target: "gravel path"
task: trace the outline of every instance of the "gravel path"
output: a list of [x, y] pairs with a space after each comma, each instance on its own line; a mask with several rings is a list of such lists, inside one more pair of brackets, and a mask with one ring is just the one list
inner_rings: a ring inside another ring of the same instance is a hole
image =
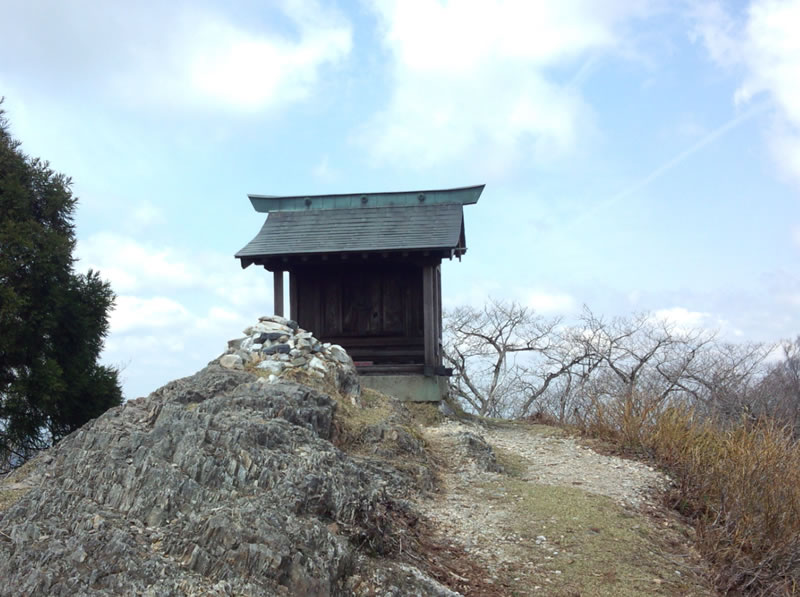
[[500, 427], [483, 431], [482, 435], [490, 445], [513, 453], [527, 460], [528, 469], [523, 476], [523, 480], [552, 485], [564, 485], [577, 486], [586, 491], [610, 497], [626, 508], [652, 504], [654, 492], [665, 489], [669, 486], [669, 480], [665, 475], [642, 463], [613, 456], [602, 455], [585, 446], [580, 445], [573, 437], [557, 437], [544, 433], [526, 433], [511, 427]]
[[[485, 581], [504, 588], [507, 594], [546, 594], [571, 595], [575, 593], [558, 591], [561, 571], [554, 568], [566, 550], [559, 545], [559, 536], [552, 537], [550, 533], [563, 532], [563, 523], [540, 527], [541, 536], [525, 532], [531, 526], [509, 517], [509, 506], [522, 499], [517, 491], [519, 487], [547, 485], [563, 486], [610, 498], [629, 515], [627, 523], [632, 529], [656, 524], [669, 533], [680, 525], [674, 521], [653, 523], [644, 513], [664, 517], [658, 494], [671, 483], [666, 476], [642, 463], [597, 453], [555, 430], [540, 426], [511, 425], [481, 426], [450, 421], [426, 430], [426, 439], [434, 450], [446, 455], [447, 467], [442, 471], [440, 495], [435, 499], [421, 500], [419, 506], [452, 545], [457, 545], [485, 565], [488, 577]], [[509, 474], [498, 472], [492, 465], [492, 452], [513, 457], [515, 485], [508, 485]], [[668, 591], [659, 578], [652, 578], [654, 594], [708, 595], [704, 590]], [[669, 564], [663, 578], [682, 574]], [[560, 543], [570, 544], [570, 537], [562, 534]], [[612, 591], [591, 594], [618, 594]]]

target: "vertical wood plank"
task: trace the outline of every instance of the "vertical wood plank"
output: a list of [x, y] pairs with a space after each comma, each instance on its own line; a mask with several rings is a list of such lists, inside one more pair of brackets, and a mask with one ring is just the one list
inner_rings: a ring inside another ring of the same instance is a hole
[[290, 313], [290, 318], [297, 321], [299, 309], [299, 302], [297, 278], [297, 274], [291, 270], [289, 273], [289, 291]]
[[361, 292], [360, 280], [356, 272], [348, 271], [342, 273], [342, 333], [346, 335], [359, 335], [357, 303]]
[[327, 276], [324, 284], [322, 301], [323, 319], [319, 333], [319, 338], [339, 335], [342, 331], [342, 288], [341, 277], [334, 271]]
[[403, 335], [406, 331], [405, 297], [403, 280], [402, 276], [403, 272], [391, 272], [382, 275], [383, 322], [382, 333], [389, 335]]
[[423, 296], [423, 268], [420, 266], [415, 266], [405, 277], [406, 282], [405, 295], [407, 325], [406, 332], [406, 336], [424, 337]]
[[284, 316], [284, 295], [283, 272], [284, 271], [278, 270], [273, 272], [274, 305], [274, 314], [280, 316]]
[[365, 280], [365, 285], [366, 289], [365, 296], [366, 300], [363, 306], [363, 310], [360, 314], [363, 318], [361, 323], [362, 325], [361, 329], [368, 335], [380, 335], [383, 330], [382, 285], [379, 273], [375, 271], [370, 270], [366, 273]]
[[442, 352], [442, 301], [441, 270], [440, 265], [436, 265], [434, 269], [435, 281], [435, 302], [436, 306], [435, 311], [435, 363], [437, 367], [443, 365]]
[[320, 332], [322, 315], [321, 314], [321, 296], [324, 279], [317, 275], [317, 272], [311, 272], [306, 277], [300, 291], [305, 305], [303, 309], [303, 318], [302, 323], [298, 322], [303, 328], [319, 336]]
[[422, 272], [423, 276], [423, 297], [424, 347], [424, 372], [426, 376], [433, 376], [435, 364], [435, 318], [435, 277], [434, 266], [429, 265], [425, 265]]

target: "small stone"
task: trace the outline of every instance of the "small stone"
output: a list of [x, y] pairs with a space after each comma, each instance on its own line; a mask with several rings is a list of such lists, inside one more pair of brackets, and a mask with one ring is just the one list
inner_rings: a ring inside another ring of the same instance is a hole
[[240, 356], [231, 354], [225, 355], [220, 358], [220, 366], [230, 369], [243, 369], [243, 362]]
[[323, 360], [316, 356], [312, 356], [308, 363], [310, 368], [315, 369], [322, 372], [326, 372], [327, 368]]
[[282, 372], [284, 368], [284, 364], [279, 361], [269, 360], [265, 360], [257, 365], [257, 368], [263, 370], [268, 371], [272, 374], [278, 374]]
[[349, 364], [352, 362], [350, 357], [342, 347], [338, 345], [332, 345], [330, 348], [330, 353], [333, 358], [340, 363], [345, 364]]
[[266, 355], [275, 354], [289, 354], [292, 348], [287, 344], [276, 344], [271, 346], [262, 348], [262, 353]]
[[307, 361], [306, 357], [302, 356], [299, 356], [292, 359], [291, 358], [290, 364], [295, 367], [302, 366], [306, 365], [308, 361]]
[[259, 322], [269, 322], [276, 323], [282, 325], [287, 325], [288, 319], [278, 315], [267, 315], [259, 317]]
[[288, 326], [277, 323], [271, 322], [261, 322], [251, 327], [254, 333], [276, 333], [291, 334], [292, 330]]

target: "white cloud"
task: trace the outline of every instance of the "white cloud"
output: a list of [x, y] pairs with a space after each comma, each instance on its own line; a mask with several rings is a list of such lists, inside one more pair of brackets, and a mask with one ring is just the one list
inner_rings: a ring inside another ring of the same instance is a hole
[[177, 327], [190, 321], [191, 317], [189, 312], [183, 305], [172, 299], [164, 297], [143, 298], [126, 295], [121, 295], [116, 298], [115, 307], [111, 315], [110, 327], [112, 334], [128, 332], [138, 329], [145, 329]]
[[525, 300], [526, 305], [541, 314], [563, 315], [575, 310], [577, 306], [576, 300], [570, 295], [566, 293], [555, 292], [553, 293], [536, 290], [528, 293]]
[[731, 66], [737, 63], [740, 59], [740, 46], [737, 42], [737, 24], [728, 13], [724, 4], [718, 0], [709, 0], [705, 2], [695, 2], [690, 4], [690, 15], [694, 22], [693, 28], [690, 32], [690, 38], [694, 41], [701, 39], [713, 60], [720, 64]]
[[800, 20], [800, 0], [755, 0], [750, 4], [744, 20], [737, 21], [727, 11], [727, 5], [716, 1], [703, 4], [693, 11], [695, 36], [702, 39], [713, 60], [727, 67], [739, 67], [744, 69], [743, 79], [734, 97], [735, 103], [747, 103], [760, 94], [766, 94], [773, 100], [776, 111], [772, 129], [767, 132], [771, 150], [782, 171], [800, 182], [800, 74], [800, 36], [797, 31]]
[[157, 248], [143, 244], [131, 238], [110, 233], [100, 233], [91, 236], [87, 240], [79, 242], [76, 252], [81, 269], [88, 268], [99, 270], [104, 278], [108, 279], [117, 293], [126, 293], [147, 289], [179, 288], [202, 284], [204, 279], [201, 272], [197, 271], [197, 265], [176, 255], [175, 250], [168, 247]]
[[197, 320], [195, 324], [198, 330], [224, 332], [232, 336], [231, 338], [239, 333], [239, 328], [243, 328], [245, 324], [252, 323], [245, 319], [241, 313], [234, 311], [227, 307], [213, 306], [208, 311], [206, 316]]
[[707, 312], [695, 311], [679, 306], [657, 310], [652, 313], [652, 320], [663, 322], [672, 327], [676, 332], [683, 333], [701, 332], [718, 333], [723, 337], [736, 338], [743, 336], [743, 332], [727, 320], [717, 315]]
[[131, 237], [109, 233], [99, 233], [79, 242], [75, 253], [79, 261], [79, 270], [92, 269], [99, 271], [104, 279], [108, 279], [117, 293], [142, 296], [181, 291], [201, 292], [224, 299], [233, 306], [242, 307], [264, 303], [263, 297], [272, 296], [269, 292], [271, 278], [262, 271], [255, 268], [243, 271], [230, 255], [211, 252], [199, 252], [177, 247], [141, 242]]
[[553, 74], [557, 68], [577, 69], [577, 62], [597, 53], [615, 49], [621, 45], [620, 28], [627, 21], [644, 13], [641, 3], [621, 2], [598, 3], [580, 0], [557, 2], [501, 1], [491, 2], [440, 2], [436, 0], [388, 0], [377, 4], [377, 11], [383, 27], [384, 41], [394, 60], [392, 76], [394, 88], [388, 107], [370, 121], [361, 133], [360, 141], [369, 145], [378, 160], [400, 160], [414, 165], [428, 166], [459, 158], [478, 148], [483, 155], [512, 154], [522, 146], [535, 158], [548, 159], [569, 152], [591, 123], [591, 112], [575, 87]]
[[182, 103], [186, 91], [201, 101], [207, 101], [222, 107], [252, 111], [305, 98], [310, 94], [322, 65], [338, 62], [349, 54], [352, 42], [350, 28], [338, 18], [325, 11], [315, 2], [285, 2], [282, 9], [299, 32], [299, 40], [250, 31], [221, 19], [219, 14], [197, 14], [193, 12], [182, 15], [181, 31], [171, 46], [175, 51], [174, 70], [158, 72], [157, 85], [150, 88], [155, 97]]
[[5, 84], [35, 76], [38, 86], [52, 85], [60, 91], [77, 88], [113, 93], [124, 103], [152, 103], [177, 108], [208, 106], [236, 111], [265, 110], [310, 96], [324, 66], [340, 62], [351, 52], [352, 36], [350, 24], [333, 9], [324, 8], [315, 0], [284, 0], [267, 4], [248, 14], [195, 3], [168, 3], [143, 0], [135, 6], [122, 3], [91, 3], [68, 0], [48, 5], [46, 11], [38, 2], [20, 3], [8, 7], [0, 24], [0, 52], [16, 58], [1, 75]]
[[709, 313], [690, 310], [684, 307], [674, 307], [657, 310], [653, 313], [653, 318], [657, 320], [665, 322], [675, 327], [676, 329], [684, 331], [699, 330], [707, 327], [711, 316]]

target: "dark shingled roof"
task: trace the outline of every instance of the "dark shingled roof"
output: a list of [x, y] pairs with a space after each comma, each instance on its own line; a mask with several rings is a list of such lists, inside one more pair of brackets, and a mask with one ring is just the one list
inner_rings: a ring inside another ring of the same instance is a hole
[[462, 204], [440, 204], [397, 207], [363, 208], [277, 212], [270, 213], [258, 235], [236, 254], [244, 268], [258, 258], [279, 256], [350, 252], [454, 250], [460, 255], [464, 249]]

